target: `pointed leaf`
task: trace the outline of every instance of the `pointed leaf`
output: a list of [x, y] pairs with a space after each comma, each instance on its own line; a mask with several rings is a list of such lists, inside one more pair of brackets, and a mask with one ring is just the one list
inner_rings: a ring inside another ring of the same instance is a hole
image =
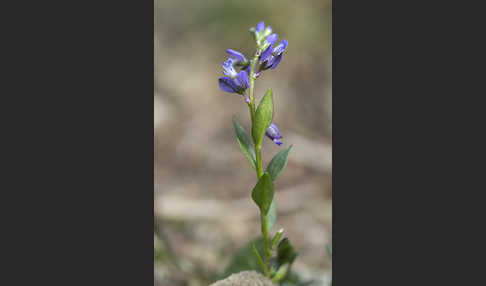
[[249, 160], [254, 170], [255, 168], [256, 170], [256, 157], [254, 148], [250, 140], [248, 135], [245, 130], [237, 121], [236, 117], [233, 115], [232, 119], [235, 132], [238, 144], [239, 144], [240, 148], [244, 154]]
[[268, 89], [257, 108], [252, 128], [252, 134], [255, 145], [260, 145], [266, 131], [270, 125], [273, 119], [273, 101], [272, 90]]
[[273, 183], [268, 173], [266, 171], [260, 178], [254, 188], [252, 192], [252, 198], [258, 206], [263, 214], [267, 215], [269, 211], [271, 203], [272, 203], [274, 194], [274, 188]]
[[277, 180], [276, 179], [285, 168], [287, 164], [288, 160], [289, 153], [293, 145], [291, 145], [286, 149], [281, 151], [274, 156], [270, 162], [267, 167], [267, 171], [270, 175], [273, 181]]
[[274, 283], [278, 283], [280, 280], [286, 276], [290, 268], [290, 264], [288, 263], [284, 263], [286, 264], [281, 265], [276, 273], [272, 279], [272, 280]]

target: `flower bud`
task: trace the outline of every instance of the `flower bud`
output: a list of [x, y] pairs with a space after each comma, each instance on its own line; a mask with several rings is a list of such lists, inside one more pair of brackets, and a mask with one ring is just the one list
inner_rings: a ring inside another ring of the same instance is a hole
[[283, 143], [279, 140], [283, 137], [278, 128], [277, 125], [272, 122], [269, 127], [266, 131], [266, 136], [271, 139], [274, 143], [280, 146]]

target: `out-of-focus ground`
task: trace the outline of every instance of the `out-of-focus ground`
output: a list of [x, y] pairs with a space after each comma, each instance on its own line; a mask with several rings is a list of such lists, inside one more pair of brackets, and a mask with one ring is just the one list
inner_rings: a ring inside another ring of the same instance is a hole
[[268, 87], [273, 89], [275, 105], [274, 121], [282, 131], [284, 144], [280, 148], [265, 138], [263, 148], [264, 165], [280, 150], [293, 145], [287, 167], [274, 185], [278, 216], [274, 231], [282, 226], [299, 253], [293, 268], [303, 277], [314, 279], [314, 285], [327, 285], [331, 275], [331, 259], [326, 250], [326, 244], [331, 243], [331, 170], [331, 1], [260, 1], [187, 1], [169, 1], [155, 0], [155, 84], [154, 88], [155, 152], [155, 229], [154, 234], [155, 262], [155, 285], [207, 285], [214, 281], [228, 263], [234, 251], [261, 233], [257, 208], [251, 200], [250, 192], [257, 180], [254, 172], [240, 150], [233, 134], [231, 117], [234, 113], [242, 125], [248, 130], [250, 122], [248, 109], [241, 96], [222, 92], [218, 87], [217, 80], [222, 74], [221, 64], [226, 58], [225, 49], [230, 48], [241, 51], [249, 58], [254, 51], [254, 43], [248, 29], [263, 19], [281, 38], [290, 42], [278, 69], [264, 72], [256, 82], [255, 94], [259, 100]]

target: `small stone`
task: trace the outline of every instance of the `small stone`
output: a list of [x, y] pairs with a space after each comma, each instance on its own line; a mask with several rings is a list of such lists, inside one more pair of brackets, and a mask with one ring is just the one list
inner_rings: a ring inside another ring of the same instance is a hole
[[277, 286], [268, 279], [261, 274], [255, 271], [244, 271], [237, 273], [233, 274], [227, 278], [216, 282], [208, 286]]

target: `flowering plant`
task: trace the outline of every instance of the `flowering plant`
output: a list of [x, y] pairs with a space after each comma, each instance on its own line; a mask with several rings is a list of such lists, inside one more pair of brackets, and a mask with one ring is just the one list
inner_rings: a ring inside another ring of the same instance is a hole
[[257, 182], [252, 191], [251, 197], [260, 210], [261, 228], [263, 244], [262, 251], [257, 248], [254, 242], [251, 242], [251, 248], [262, 273], [274, 282], [281, 283], [290, 273], [290, 268], [297, 255], [288, 238], [281, 239], [283, 234], [283, 229], [278, 230], [272, 237], [271, 232], [276, 220], [276, 207], [274, 197], [274, 182], [287, 165], [288, 156], [292, 146], [277, 153], [264, 170], [262, 160], [262, 142], [265, 135], [277, 145], [281, 146], [283, 136], [276, 124], [273, 122], [274, 114], [273, 94], [271, 89], [267, 90], [257, 107], [254, 92], [254, 84], [264, 71], [273, 70], [278, 66], [288, 45], [288, 41], [284, 40], [277, 44], [279, 34], [273, 33], [271, 26], [265, 26], [264, 22], [260, 22], [250, 30], [256, 42], [256, 50], [252, 59], [248, 60], [242, 53], [231, 49], [226, 50], [228, 57], [222, 64], [223, 76], [218, 80], [220, 89], [225, 92], [241, 95], [248, 106], [251, 120], [251, 141], [246, 131], [238, 122], [235, 116], [233, 116], [233, 124], [237, 141], [243, 153], [249, 160], [257, 176]]

